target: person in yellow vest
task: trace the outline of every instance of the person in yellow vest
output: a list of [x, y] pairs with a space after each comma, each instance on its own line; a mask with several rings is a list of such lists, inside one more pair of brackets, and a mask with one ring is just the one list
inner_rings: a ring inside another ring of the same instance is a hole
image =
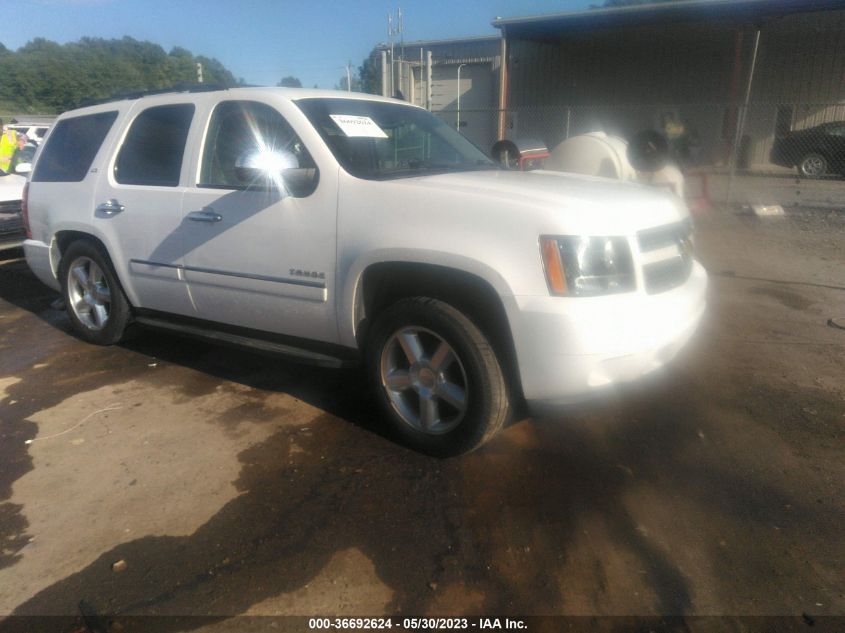
[[15, 131], [6, 128], [2, 119], [0, 119], [0, 130], [2, 134], [0, 137], [0, 168], [4, 171], [8, 171], [12, 157], [17, 149], [17, 135]]
[[17, 147], [11, 159], [8, 171], [11, 173], [18, 173], [17, 170], [18, 165], [25, 163], [31, 164], [35, 150], [35, 146], [29, 143], [28, 135], [21, 133], [17, 133]]

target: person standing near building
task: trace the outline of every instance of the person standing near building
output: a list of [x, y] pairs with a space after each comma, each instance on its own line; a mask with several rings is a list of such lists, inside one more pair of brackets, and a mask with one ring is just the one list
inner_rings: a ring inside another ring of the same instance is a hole
[[0, 121], [0, 153], [0, 168], [4, 171], [8, 172], [11, 160], [17, 148], [17, 135], [15, 131], [7, 128], [1, 118]]
[[11, 159], [8, 170], [11, 173], [16, 173], [17, 166], [22, 163], [31, 163], [36, 148], [35, 148], [34, 144], [30, 144], [26, 134], [17, 134], [17, 144], [16, 149]]

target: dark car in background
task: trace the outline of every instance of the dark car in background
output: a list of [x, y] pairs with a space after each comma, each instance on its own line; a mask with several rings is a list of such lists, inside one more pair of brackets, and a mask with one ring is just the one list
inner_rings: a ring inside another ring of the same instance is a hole
[[791, 132], [775, 140], [770, 157], [772, 163], [786, 167], [797, 167], [800, 175], [808, 177], [818, 177], [828, 174], [839, 174], [845, 176], [845, 122], [824, 123], [815, 127]]

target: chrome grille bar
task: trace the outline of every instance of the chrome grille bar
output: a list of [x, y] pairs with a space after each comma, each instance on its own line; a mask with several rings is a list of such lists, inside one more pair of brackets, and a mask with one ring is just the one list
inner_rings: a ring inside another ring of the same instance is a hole
[[692, 224], [690, 220], [644, 230], [637, 233], [637, 238], [640, 251], [645, 288], [648, 294], [655, 294], [673, 289], [683, 284], [691, 274], [693, 263], [691, 240], [692, 232]]

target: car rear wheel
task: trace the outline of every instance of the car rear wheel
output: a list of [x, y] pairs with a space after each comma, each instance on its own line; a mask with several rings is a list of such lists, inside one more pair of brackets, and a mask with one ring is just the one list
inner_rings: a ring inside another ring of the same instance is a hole
[[510, 414], [508, 391], [501, 367], [492, 347], [480, 329], [462, 313], [446, 303], [431, 298], [417, 297], [402, 300], [387, 308], [377, 319], [368, 340], [367, 359], [371, 381], [380, 405], [393, 430], [402, 442], [421, 452], [443, 457], [466, 453], [480, 446], [494, 436], [503, 426]]
[[130, 308], [107, 256], [99, 247], [88, 241], [82, 240], [71, 244], [63, 255], [60, 268], [63, 296], [73, 329], [83, 339], [94, 344], [107, 345], [118, 342], [122, 337], [131, 317]]
[[809, 153], [802, 158], [799, 164], [799, 171], [804, 176], [812, 178], [819, 177], [825, 174], [828, 170], [828, 163], [826, 159], [823, 155], [816, 153]]

